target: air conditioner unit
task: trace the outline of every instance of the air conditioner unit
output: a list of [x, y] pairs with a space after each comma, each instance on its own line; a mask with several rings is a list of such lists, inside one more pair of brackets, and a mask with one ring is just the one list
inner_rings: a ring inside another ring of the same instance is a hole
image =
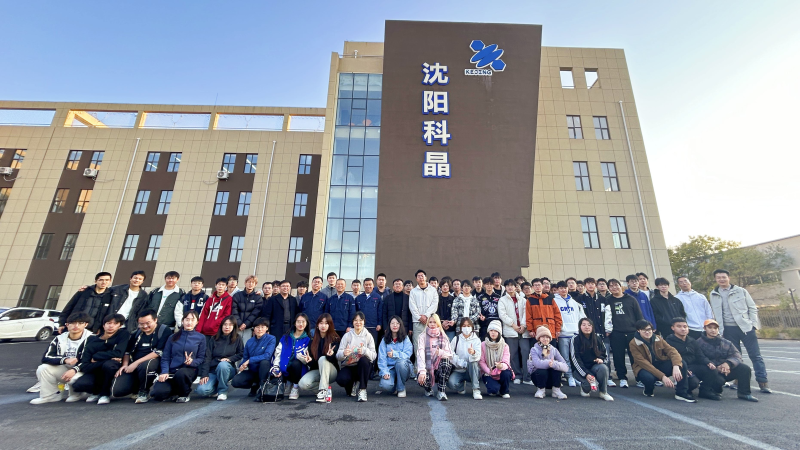
[[13, 169], [10, 167], [0, 167], [0, 175], [10, 175], [13, 173]]
[[229, 179], [230, 175], [230, 173], [225, 167], [217, 172], [217, 178], [221, 180], [225, 180]]
[[98, 169], [86, 168], [83, 173], [83, 176], [86, 177], [92, 178], [96, 178], [98, 174]]

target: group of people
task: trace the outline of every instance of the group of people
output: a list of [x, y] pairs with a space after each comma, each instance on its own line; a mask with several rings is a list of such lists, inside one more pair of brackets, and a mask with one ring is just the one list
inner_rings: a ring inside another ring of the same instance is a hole
[[749, 388], [752, 372], [740, 355], [742, 343], [747, 348], [761, 392], [770, 393], [765, 367], [754, 331], [760, 326], [757, 309], [747, 290], [731, 284], [728, 271], [720, 269], [714, 273], [717, 286], [707, 298], [693, 290], [689, 278], [678, 277], [679, 293], [674, 297], [665, 278], [655, 279], [656, 291], [648, 288], [648, 276], [642, 273], [626, 276], [626, 288], [618, 279], [571, 278], [553, 283], [547, 278], [528, 280], [521, 276], [503, 281], [499, 273], [471, 279], [429, 278], [423, 269], [415, 272], [416, 284], [397, 278], [389, 289], [385, 273], [362, 281], [354, 279], [347, 293], [345, 280], [328, 273], [326, 287], [320, 276], [296, 285], [296, 297], [288, 280], [267, 282], [258, 289], [258, 279], [252, 274], [239, 289], [237, 276], [216, 279], [211, 296], [206, 293], [202, 277], [193, 277], [189, 293], [178, 288], [179, 273], [167, 272], [164, 285], [147, 293], [142, 287], [146, 273], [134, 271], [128, 284], [112, 286], [109, 272], [98, 273], [92, 286], [83, 286], [70, 300], [59, 317], [60, 332], [50, 344], [37, 371], [39, 396], [31, 404], [84, 401], [107, 405], [114, 398], [134, 397], [136, 403], [170, 400], [188, 403], [191, 393], [226, 401], [230, 387], [247, 389], [255, 401], [276, 401], [287, 391], [289, 400], [299, 399], [301, 390], [316, 392], [316, 402], [331, 402], [333, 383], [345, 388], [346, 394], [366, 402], [369, 381], [378, 381], [377, 392], [406, 397], [406, 386], [412, 379], [424, 389], [425, 395], [447, 400], [447, 389], [481, 400], [485, 394], [509, 399], [511, 383], [536, 386], [534, 397], [566, 399], [561, 382], [578, 388], [581, 396], [614, 401], [607, 388], [617, 386], [610, 375], [612, 359], [620, 388], [628, 388], [626, 353], [638, 385], [646, 396], [653, 396], [656, 385], [674, 389], [676, 400], [695, 403], [694, 390], [704, 399], [721, 400], [724, 385], [736, 389], [740, 400], [757, 401]]

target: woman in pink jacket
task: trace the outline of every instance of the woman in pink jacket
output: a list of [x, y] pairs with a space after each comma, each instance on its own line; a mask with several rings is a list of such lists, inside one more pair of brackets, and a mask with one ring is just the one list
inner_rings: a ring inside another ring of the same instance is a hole
[[417, 382], [424, 388], [426, 396], [431, 396], [433, 383], [437, 384], [437, 400], [446, 401], [447, 397], [445, 392], [448, 379], [452, 371], [452, 353], [450, 345], [438, 315], [433, 313], [427, 320], [425, 333], [418, 335], [416, 346]]
[[498, 394], [505, 399], [510, 398], [509, 390], [509, 386], [514, 378], [514, 374], [511, 368], [509, 347], [505, 342], [502, 336], [502, 323], [498, 320], [494, 320], [489, 324], [485, 340], [481, 345], [481, 357], [479, 364], [482, 374], [482, 379], [486, 386], [488, 395], [492, 396]]

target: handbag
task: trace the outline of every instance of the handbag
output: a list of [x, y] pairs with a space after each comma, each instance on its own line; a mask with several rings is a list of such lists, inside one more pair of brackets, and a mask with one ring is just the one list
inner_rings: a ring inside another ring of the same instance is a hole
[[261, 401], [264, 402], [276, 403], [284, 400], [285, 386], [280, 377], [276, 377], [271, 374], [262, 385], [260, 389], [261, 393]]

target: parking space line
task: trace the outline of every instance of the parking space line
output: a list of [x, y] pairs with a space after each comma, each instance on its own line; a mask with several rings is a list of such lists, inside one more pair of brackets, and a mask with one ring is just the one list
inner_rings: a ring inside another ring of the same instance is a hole
[[684, 437], [674, 437], [670, 439], [673, 439], [678, 440], [689, 444], [695, 446], [704, 450], [713, 450], [713, 449], [703, 446], [692, 441]]
[[763, 450], [780, 450], [779, 448], [751, 438], [719, 428], [715, 426], [706, 423], [696, 418], [693, 418], [665, 409], [637, 400], [623, 396], [618, 397], [635, 404], [652, 410], [672, 418], [704, 429], [718, 435], [732, 439]]
[[592, 440], [584, 438], [576, 438], [576, 441], [580, 442], [582, 444], [590, 450], [603, 450], [605, 449], [601, 446], [597, 444]]
[[791, 396], [800, 398], [800, 395], [792, 393], [780, 391], [772, 390], [773, 394], [774, 393]]
[[451, 422], [448, 421], [446, 414], [446, 409], [439, 401], [431, 399], [428, 403], [430, 410], [430, 414], [432, 423], [431, 428], [431, 433], [435, 439], [440, 449], [445, 450], [457, 450], [461, 447], [462, 443]]

